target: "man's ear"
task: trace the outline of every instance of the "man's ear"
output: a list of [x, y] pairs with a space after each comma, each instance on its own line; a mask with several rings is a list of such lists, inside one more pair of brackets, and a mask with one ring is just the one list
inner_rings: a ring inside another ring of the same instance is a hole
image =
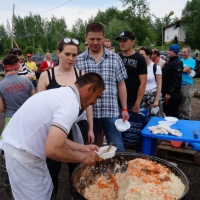
[[93, 88], [94, 88], [93, 84], [88, 84], [87, 89], [88, 92], [93, 92]]

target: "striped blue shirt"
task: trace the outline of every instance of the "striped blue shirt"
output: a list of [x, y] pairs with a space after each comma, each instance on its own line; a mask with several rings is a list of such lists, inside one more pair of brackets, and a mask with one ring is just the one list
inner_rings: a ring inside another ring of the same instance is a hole
[[127, 77], [127, 75], [126, 70], [122, 61], [120, 57], [115, 53], [111, 52], [104, 48], [104, 53], [98, 63], [90, 56], [88, 50], [87, 50], [78, 56], [75, 64], [74, 67], [84, 71], [86, 73], [91, 72], [95, 72], [101, 75], [104, 81], [105, 85], [105, 89], [103, 93], [99, 99], [98, 99], [96, 104], [93, 107], [93, 117], [96, 118], [101, 118], [118, 117], [119, 115], [118, 97], [117, 84], [120, 82], [124, 81]]

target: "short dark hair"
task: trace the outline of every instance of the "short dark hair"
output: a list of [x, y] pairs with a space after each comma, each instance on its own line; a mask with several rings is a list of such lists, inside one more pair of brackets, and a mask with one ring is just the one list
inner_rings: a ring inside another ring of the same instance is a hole
[[151, 59], [152, 53], [152, 49], [148, 47], [143, 47], [139, 50], [143, 50], [145, 53], [145, 54], [150, 56]]
[[96, 22], [91, 22], [93, 23], [88, 24], [86, 28], [86, 34], [87, 36], [88, 32], [102, 32], [104, 36], [105, 34], [104, 26], [100, 23]]
[[8, 52], [8, 54], [12, 54], [21, 56], [22, 54], [21, 50], [17, 48], [13, 48], [9, 50], [11, 51]]
[[105, 86], [103, 78], [98, 73], [90, 72], [91, 73], [87, 73], [82, 76], [79, 77], [75, 83], [76, 84], [80, 87], [82, 87], [88, 84], [92, 84], [94, 85], [94, 89], [93, 91], [95, 92], [97, 88], [103, 88], [104, 91], [105, 87]]
[[6, 65], [11, 65], [16, 63], [19, 62], [19, 58], [15, 55], [13, 54], [9, 54], [5, 56], [3, 60], [3, 64]]
[[159, 50], [155, 49], [154, 50], [153, 48], [152, 53], [157, 55], [159, 58], [160, 54]]

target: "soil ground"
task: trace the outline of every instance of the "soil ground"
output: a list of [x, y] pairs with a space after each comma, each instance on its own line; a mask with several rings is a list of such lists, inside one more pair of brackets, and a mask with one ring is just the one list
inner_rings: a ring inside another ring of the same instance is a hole
[[[200, 200], [200, 192], [199, 188], [200, 182], [200, 166], [195, 164], [190, 164], [183, 162], [175, 161], [173, 160], [177, 165], [179, 169], [180, 169], [184, 172], [188, 179], [190, 183], [190, 188], [184, 199], [187, 200]], [[68, 169], [67, 164], [63, 164], [62, 167], [59, 177], [59, 181], [58, 200], [69, 200], [71, 199], [69, 194], [70, 194], [69, 186]], [[192, 102], [192, 119], [195, 120], [200, 120], [200, 98], [197, 98], [193, 97]], [[0, 179], [0, 200], [9, 200], [5, 190], [4, 189], [2, 183]], [[4, 116], [1, 112], [0, 117], [0, 134], [4, 125]], [[200, 79], [195, 79], [194, 89], [200, 90]]]

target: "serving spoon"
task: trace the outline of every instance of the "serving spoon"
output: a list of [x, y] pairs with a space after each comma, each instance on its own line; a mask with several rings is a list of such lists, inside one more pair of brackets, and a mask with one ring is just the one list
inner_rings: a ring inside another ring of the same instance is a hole
[[113, 145], [113, 142], [111, 142], [107, 149], [103, 150], [99, 155], [99, 156], [103, 154], [104, 153], [110, 152], [109, 151]]

